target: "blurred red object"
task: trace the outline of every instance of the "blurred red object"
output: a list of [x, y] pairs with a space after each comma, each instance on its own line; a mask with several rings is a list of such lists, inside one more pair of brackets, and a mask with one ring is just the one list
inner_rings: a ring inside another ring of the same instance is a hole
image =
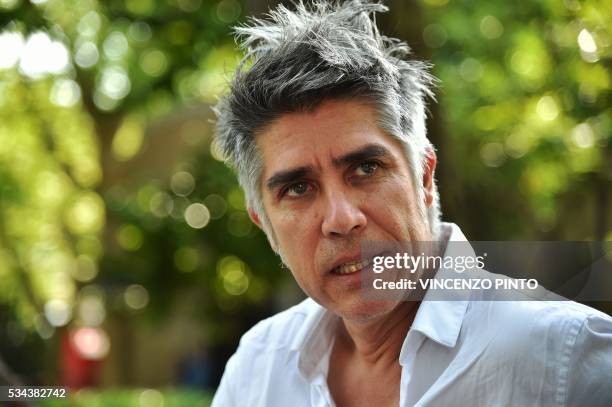
[[60, 361], [62, 385], [67, 386], [75, 390], [86, 387], [91, 387], [99, 385], [102, 368], [104, 360], [109, 351], [110, 345], [107, 334], [100, 328], [83, 327], [79, 328], [65, 330], [61, 342]]

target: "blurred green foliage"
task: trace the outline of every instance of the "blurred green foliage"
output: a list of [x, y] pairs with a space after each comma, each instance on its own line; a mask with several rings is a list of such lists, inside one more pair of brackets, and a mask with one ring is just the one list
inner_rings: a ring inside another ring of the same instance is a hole
[[[267, 306], [271, 300], [270, 292], [284, 281], [278, 278], [280, 263], [268, 249], [265, 237], [250, 223], [236, 179], [223, 162], [214, 145], [210, 145], [209, 103], [225, 88], [228, 75], [239, 59], [228, 24], [238, 21], [244, 7], [236, 0], [205, 2], [199, 0], [139, 1], [52, 0], [34, 2], [0, 1], [0, 229], [0, 301], [9, 314], [3, 312], [1, 338], [18, 347], [33, 330], [44, 339], [56, 339], [54, 332], [68, 326], [101, 326], [110, 316], [126, 322], [137, 314], [154, 321], [164, 317], [187, 289], [197, 293], [188, 310], [193, 318], [201, 320], [209, 343], [213, 345], [236, 337], [244, 328], [244, 317], [228, 318]], [[141, 167], [169, 167], [168, 172], [156, 177], [109, 176], [113, 170], [138, 158], [151, 137], [148, 129], [175, 112], [199, 108], [202, 114], [164, 132], [168, 144], [184, 144], [193, 153], [177, 164], [163, 154], [158, 163], [143, 163]]]
[[158, 406], [177, 407], [189, 406], [198, 407], [206, 407], [210, 405], [213, 397], [209, 394], [187, 390], [165, 390], [161, 391], [152, 389], [139, 389], [123, 390], [117, 389], [115, 390], [107, 390], [103, 392], [98, 392], [91, 390], [82, 390], [70, 396], [70, 400], [48, 400], [37, 403], [41, 407], [103, 407], [107, 406], [122, 407]]
[[525, 239], [530, 238], [567, 239], [604, 239], [609, 230], [610, 208], [607, 204], [612, 178], [612, 112], [610, 104], [610, 72], [612, 8], [609, 2], [565, 0], [494, 2], [423, 0], [427, 22], [422, 32], [423, 41], [430, 51], [436, 74], [441, 79], [440, 92], [441, 104], [448, 127], [446, 143], [438, 143], [443, 165], [450, 162], [441, 190], [445, 209], [451, 219], [468, 229], [471, 239]]

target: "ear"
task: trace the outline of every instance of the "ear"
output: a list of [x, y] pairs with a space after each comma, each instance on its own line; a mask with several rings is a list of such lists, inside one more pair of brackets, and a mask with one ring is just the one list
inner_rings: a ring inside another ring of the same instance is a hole
[[247, 211], [251, 220], [261, 229], [263, 230], [262, 226], [261, 221], [258, 215], [253, 209], [249, 208], [248, 207]]
[[426, 154], [424, 166], [423, 179], [422, 181], [423, 183], [425, 205], [428, 207], [433, 204], [434, 196], [434, 192], [433, 188], [434, 182], [434, 176], [437, 160], [436, 154], [432, 148], [428, 148]]
[[272, 234], [272, 231], [267, 231], [263, 226], [258, 214], [251, 208], [249, 207], [247, 211], [251, 220], [265, 233], [268, 240], [273, 251], [278, 254], [279, 253], [277, 244]]

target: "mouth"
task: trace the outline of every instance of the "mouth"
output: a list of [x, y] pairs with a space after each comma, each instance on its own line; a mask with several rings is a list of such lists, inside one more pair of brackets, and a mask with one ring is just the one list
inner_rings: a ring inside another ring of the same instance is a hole
[[332, 274], [345, 275], [353, 274], [369, 266], [371, 262], [369, 258], [361, 261], [350, 261], [342, 264], [333, 268], [331, 271]]

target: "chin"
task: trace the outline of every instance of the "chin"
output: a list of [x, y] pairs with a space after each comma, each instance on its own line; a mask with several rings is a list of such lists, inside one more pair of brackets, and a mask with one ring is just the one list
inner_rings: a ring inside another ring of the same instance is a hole
[[360, 299], [354, 303], [346, 305], [336, 310], [331, 310], [345, 320], [357, 323], [366, 323], [386, 315], [392, 311], [397, 307], [398, 303], [393, 301], [381, 301]]

